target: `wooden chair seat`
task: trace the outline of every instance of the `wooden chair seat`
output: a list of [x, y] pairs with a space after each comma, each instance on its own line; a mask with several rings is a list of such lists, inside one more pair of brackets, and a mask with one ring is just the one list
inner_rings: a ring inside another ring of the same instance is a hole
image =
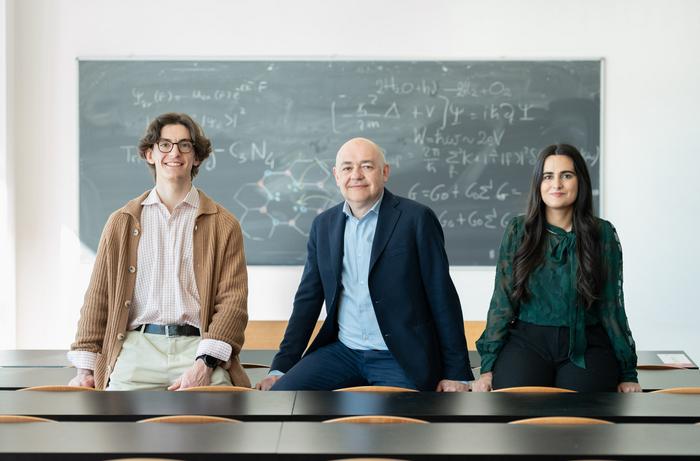
[[342, 458], [344, 459], [339, 459], [329, 460], [332, 461], [408, 461], [403, 459], [387, 458]]
[[413, 418], [397, 416], [375, 415], [363, 415], [361, 416], [355, 416], [336, 418], [323, 421], [325, 423], [351, 423], [374, 424], [428, 424], [428, 422], [423, 420]]
[[172, 415], [170, 416], [163, 416], [139, 420], [138, 423], [164, 423], [187, 424], [196, 424], [219, 423], [239, 423], [240, 421], [234, 419], [216, 416], [198, 415]]
[[588, 425], [609, 424], [613, 424], [612, 422], [600, 419], [584, 417], [569, 417], [565, 416], [561, 417], [557, 416], [558, 417], [544, 417], [530, 418], [512, 421], [508, 424], [542, 425]]
[[56, 423], [57, 421], [49, 419], [39, 417], [18, 415], [0, 415], [0, 423], [20, 423], [43, 422], [49, 422]]
[[182, 460], [170, 458], [117, 458], [119, 459], [115, 459], [105, 460], [108, 461], [182, 461]]
[[671, 370], [686, 369], [683, 366], [675, 364], [648, 364], [646, 365], [637, 365], [637, 370]]
[[344, 388], [334, 390], [340, 392], [418, 392], [417, 390], [413, 389], [399, 387], [393, 386], [356, 386]]
[[258, 363], [245, 362], [241, 363], [242, 368], [247, 369], [255, 369], [268, 368], [271, 366], [267, 365]]
[[186, 391], [193, 392], [191, 391], [200, 392], [241, 392], [254, 391], [255, 389], [239, 386], [196, 386], [193, 387], [182, 389], [182, 391]]
[[575, 393], [576, 391], [560, 388], [555, 387], [537, 386], [520, 386], [518, 387], [514, 387], [498, 389], [492, 392], [518, 393]]
[[94, 388], [77, 386], [61, 385], [42, 385], [40, 386], [35, 386], [19, 389], [19, 391], [37, 391], [60, 392], [88, 391], [100, 391]]
[[650, 393], [676, 394], [700, 394], [700, 387], [677, 387], [673, 388], [670, 388], [657, 390]]

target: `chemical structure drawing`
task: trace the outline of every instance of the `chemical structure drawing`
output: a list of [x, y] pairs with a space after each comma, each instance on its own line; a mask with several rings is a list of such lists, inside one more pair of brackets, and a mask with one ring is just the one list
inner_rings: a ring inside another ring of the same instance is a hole
[[259, 241], [271, 239], [279, 227], [284, 226], [294, 230], [303, 236], [308, 237], [312, 221], [319, 214], [339, 200], [331, 170], [321, 160], [300, 158], [295, 160], [285, 169], [275, 171], [265, 170], [261, 178], [255, 182], [241, 185], [232, 198], [245, 210], [239, 217], [243, 233], [249, 239]]

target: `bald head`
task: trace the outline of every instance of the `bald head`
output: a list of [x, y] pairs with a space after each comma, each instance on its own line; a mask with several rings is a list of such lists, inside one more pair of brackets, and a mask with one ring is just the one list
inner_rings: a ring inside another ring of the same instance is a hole
[[336, 156], [336, 167], [338, 166], [343, 153], [350, 150], [353, 151], [360, 151], [365, 153], [369, 156], [376, 156], [378, 161], [378, 166], [383, 167], [386, 163], [385, 155], [382, 148], [370, 139], [360, 137], [356, 137], [349, 140], [341, 146]]
[[342, 145], [336, 157], [336, 164], [333, 171], [337, 184], [343, 196], [356, 217], [361, 218], [376, 202], [382, 194], [385, 182], [388, 180], [390, 167], [386, 163], [383, 151], [377, 144], [367, 138], [353, 138]]

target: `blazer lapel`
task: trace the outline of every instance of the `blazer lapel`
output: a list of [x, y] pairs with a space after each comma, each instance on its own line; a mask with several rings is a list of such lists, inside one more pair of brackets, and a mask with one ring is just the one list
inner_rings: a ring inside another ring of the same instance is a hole
[[401, 211], [396, 208], [398, 204], [398, 199], [385, 188], [384, 195], [380, 208], [377, 225], [375, 232], [372, 249], [369, 268], [370, 274], [376, 262], [386, 246], [394, 230], [399, 218]]
[[344, 251], [344, 232], [346, 221], [346, 217], [342, 210], [342, 206], [340, 206], [335, 214], [331, 219], [329, 230], [330, 254], [330, 264], [335, 276], [335, 279], [339, 281], [342, 273], [342, 263]]

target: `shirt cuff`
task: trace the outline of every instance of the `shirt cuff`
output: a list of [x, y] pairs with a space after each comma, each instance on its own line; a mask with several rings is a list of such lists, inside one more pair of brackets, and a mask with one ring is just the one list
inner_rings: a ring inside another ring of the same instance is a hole
[[268, 376], [283, 376], [285, 373], [278, 370], [271, 370], [270, 372], [269, 370]]
[[97, 354], [93, 352], [76, 350], [74, 351], [68, 351], [67, 356], [68, 360], [77, 368], [88, 369], [94, 371], [96, 363]]
[[223, 341], [211, 339], [202, 339], [199, 343], [195, 357], [198, 357], [202, 355], [208, 355], [216, 358], [227, 363], [231, 356], [232, 350], [232, 346], [229, 344]]

